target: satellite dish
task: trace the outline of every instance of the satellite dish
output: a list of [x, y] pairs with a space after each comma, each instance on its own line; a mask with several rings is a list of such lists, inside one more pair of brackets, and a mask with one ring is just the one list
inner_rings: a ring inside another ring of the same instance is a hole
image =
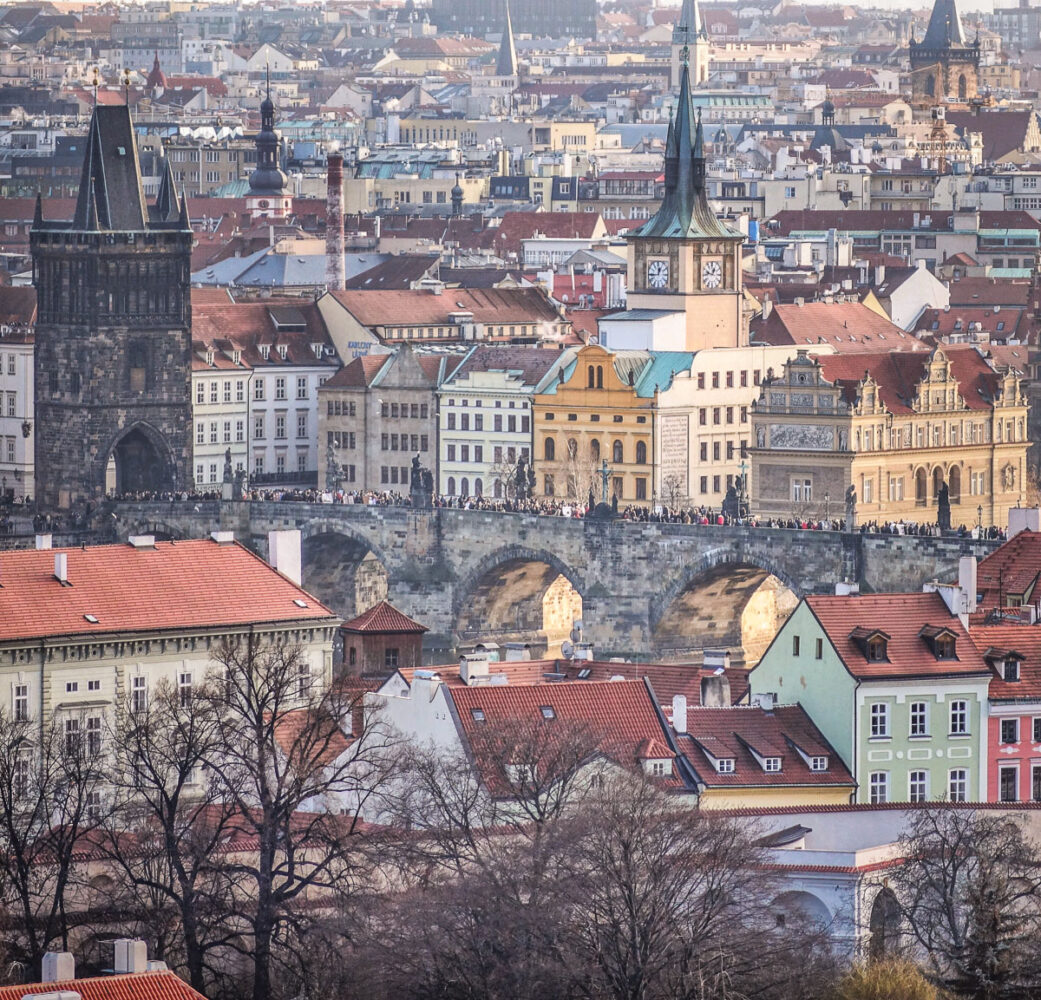
[[569, 640], [564, 640], [561, 645], [561, 654], [564, 658], [569, 659], [573, 657], [575, 649], [573, 642]]

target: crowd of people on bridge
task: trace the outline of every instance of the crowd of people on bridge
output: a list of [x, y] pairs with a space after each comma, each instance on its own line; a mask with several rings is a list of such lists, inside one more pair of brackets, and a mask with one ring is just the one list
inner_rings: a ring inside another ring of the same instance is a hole
[[[842, 518], [816, 519], [745, 516], [735, 517], [709, 506], [673, 506], [662, 504], [647, 506], [633, 504], [615, 508], [611, 514], [621, 521], [651, 523], [668, 523], [708, 526], [746, 526], [760, 528], [840, 532], [847, 529]], [[483, 496], [470, 497], [433, 495], [432, 507], [499, 513], [511, 513], [576, 518], [586, 518], [594, 512], [596, 505], [559, 498], [502, 499]], [[243, 492], [242, 500], [249, 502], [289, 502], [383, 506], [412, 506], [411, 494], [387, 491], [329, 490], [292, 488], [272, 489], [250, 489]], [[858, 533], [921, 536], [939, 536], [943, 533], [937, 524], [906, 521], [869, 521], [856, 525]], [[220, 491], [173, 491], [158, 493], [136, 493], [113, 496], [114, 500], [125, 502], [201, 502], [222, 500]], [[952, 532], [960, 537], [983, 537], [999, 540], [1005, 537], [1004, 530], [995, 526], [987, 527], [961, 525]]]

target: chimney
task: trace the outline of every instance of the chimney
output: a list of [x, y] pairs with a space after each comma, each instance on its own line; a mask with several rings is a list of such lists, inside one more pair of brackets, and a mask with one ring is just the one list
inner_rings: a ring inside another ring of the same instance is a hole
[[875, 269], [875, 287], [880, 286], [885, 283], [886, 268], [884, 264], [878, 264]]
[[412, 699], [422, 704], [430, 704], [441, 682], [440, 674], [435, 671], [427, 669], [414, 670], [411, 692]]
[[268, 561], [271, 566], [298, 586], [302, 584], [301, 533], [299, 529], [272, 530], [268, 534]]
[[74, 955], [69, 952], [47, 952], [42, 958], [41, 983], [52, 983], [75, 979], [75, 962]]
[[52, 536], [49, 532], [45, 534], [37, 534], [35, 537], [35, 548], [38, 550], [46, 550], [52, 548]]
[[672, 711], [673, 729], [678, 734], [686, 734], [688, 730], [687, 715], [687, 700], [685, 695], [681, 694], [673, 695], [672, 706]]
[[1010, 509], [1008, 513], [1008, 539], [1025, 530], [1037, 532], [1041, 529], [1041, 508], [1034, 507], [1026, 508], [1016, 507]]
[[776, 694], [772, 692], [759, 692], [751, 695], [751, 703], [753, 707], [760, 708], [767, 712], [772, 712], [777, 702]]
[[345, 284], [343, 197], [343, 154], [337, 149], [328, 153], [327, 160], [326, 250], [326, 285], [329, 290], [344, 290]]
[[772, 299], [768, 293], [762, 303], [762, 319], [767, 320], [773, 312], [773, 304]]
[[468, 654], [461, 657], [460, 664], [460, 679], [469, 686], [477, 683], [488, 678], [490, 673], [489, 661], [487, 654]]
[[128, 974], [141, 973], [147, 971], [147, 946], [145, 940], [124, 938], [114, 940], [114, 962], [113, 969], [116, 974]]
[[975, 557], [971, 555], [962, 555], [959, 560], [958, 584], [964, 598], [964, 613], [971, 613], [976, 611], [978, 590], [977, 575], [977, 562]]
[[68, 571], [67, 566], [68, 556], [66, 552], [59, 551], [54, 553], [54, 575], [57, 580], [64, 585], [68, 582]]

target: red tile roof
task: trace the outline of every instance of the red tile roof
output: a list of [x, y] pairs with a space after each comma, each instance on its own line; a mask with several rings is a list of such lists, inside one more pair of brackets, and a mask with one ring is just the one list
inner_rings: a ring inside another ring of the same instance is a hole
[[[975, 648], [957, 616], [951, 615], [941, 596], [935, 593], [909, 593], [848, 596], [813, 595], [805, 597], [805, 603], [816, 618], [851, 675], [861, 679], [913, 677], [940, 677], [954, 675], [990, 675], [990, 669]], [[952, 660], [937, 659], [928, 643], [919, 633], [924, 625], [942, 626], [951, 630], [955, 636], [957, 658]], [[863, 649], [849, 634], [857, 628], [888, 633], [887, 660], [869, 662]]]
[[794, 345], [812, 347], [826, 344], [843, 353], [853, 352], [925, 349], [916, 338], [860, 302], [831, 303], [809, 302], [802, 305], [782, 304], [774, 306], [768, 318], [753, 325], [753, 340], [777, 345]]
[[1017, 597], [1029, 603], [1036, 603], [1040, 595], [1037, 590], [1037, 583], [1041, 570], [1041, 533], [1026, 530], [1018, 533], [977, 564], [977, 592], [980, 598], [979, 605], [980, 610], [989, 610], [1006, 604], [1009, 596]]
[[[841, 233], [907, 230], [951, 232], [948, 212], [917, 213], [912, 210], [844, 210], [782, 210], [774, 216], [775, 227], [770, 229], [771, 234], [786, 235], [793, 231], [824, 231], [834, 228]], [[1027, 211], [980, 211], [979, 226], [984, 229], [1035, 229], [1038, 223]], [[915, 226], [915, 215], [919, 216], [919, 225]], [[927, 217], [932, 221], [927, 227], [924, 223]]]
[[539, 234], [551, 239], [593, 239], [606, 233], [599, 212], [505, 212], [497, 229], [493, 231], [492, 245], [498, 254], [521, 252], [523, 240], [532, 238]]
[[1016, 681], [1005, 681], [998, 665], [989, 686], [989, 697], [995, 701], [1041, 700], [1041, 626], [1025, 624], [1005, 624], [985, 625], [970, 625], [969, 635], [981, 656], [991, 653], [1014, 652], [1020, 654], [1020, 679]]
[[[917, 386], [925, 377], [932, 352], [889, 351], [884, 353], [824, 354], [817, 356], [824, 378], [831, 383], [844, 386], [846, 399], [852, 401], [862, 380], [868, 375], [878, 384], [880, 397], [889, 412], [895, 414], [914, 413], [911, 404], [917, 398]], [[966, 407], [975, 410], [990, 410], [997, 387], [997, 376], [988, 362], [972, 345], [943, 345], [935, 349], [948, 357], [953, 377], [958, 381], [960, 395]]]
[[556, 349], [532, 347], [519, 347], [504, 345], [481, 345], [471, 352], [453, 374], [452, 383], [463, 381], [471, 372], [506, 372], [515, 373], [523, 385], [535, 386], [560, 356], [560, 352]]
[[915, 322], [915, 332], [922, 332], [938, 337], [948, 337], [954, 334], [967, 335], [975, 325], [979, 324], [978, 332], [986, 332], [993, 340], [1004, 340], [1015, 336], [1025, 313], [1025, 308], [982, 306], [961, 307], [955, 306], [948, 309], [926, 309]]
[[[238, 543], [219, 544], [208, 539], [157, 543], [154, 548], [136, 548], [130, 545], [107, 545], [68, 549], [7, 551], [0, 554], [0, 642], [55, 636], [142, 632], [212, 626], [244, 626], [252, 623], [326, 620], [335, 621], [333, 612]], [[66, 554], [68, 587], [54, 577], [55, 555]]]
[[[855, 784], [849, 770], [800, 705], [778, 707], [771, 711], [756, 707], [696, 708], [688, 710], [688, 735], [676, 737], [681, 750], [685, 752], [700, 781], [710, 788], [801, 786], [848, 786], [852, 790]], [[763, 757], [781, 757], [781, 771], [767, 772], [753, 754], [753, 750]], [[809, 757], [822, 756], [827, 758], [827, 770], [814, 772], [796, 747]], [[708, 755], [735, 760], [733, 772], [719, 773]]]
[[993, 305], [1028, 307], [1031, 301], [1031, 286], [1030, 281], [967, 276], [949, 281], [949, 288], [951, 308], [973, 306], [995, 306]]
[[417, 622], [401, 612], [387, 601], [383, 600], [360, 615], [345, 623], [342, 628], [348, 631], [363, 633], [425, 633], [429, 628]]
[[[453, 701], [463, 733], [478, 757], [489, 732], [494, 732], [495, 723], [540, 723], [564, 726], [569, 724], [587, 727], [590, 741], [597, 743], [600, 751], [623, 766], [632, 767], [636, 765], [641, 747], [650, 739], [668, 744], [669, 739], [646, 684], [641, 681], [575, 682], [533, 685], [485, 685], [447, 688], [447, 694]], [[554, 718], [546, 720], [542, 710], [545, 705], [553, 710]], [[475, 720], [474, 709], [482, 712], [484, 721]], [[670, 750], [667, 756], [674, 757], [676, 752]]]
[[203, 996], [170, 971], [162, 971], [78, 979], [56, 982], [0, 987], [0, 1000], [20, 1000], [24, 995], [48, 993], [59, 991], [75, 991], [84, 1000], [206, 1000]]

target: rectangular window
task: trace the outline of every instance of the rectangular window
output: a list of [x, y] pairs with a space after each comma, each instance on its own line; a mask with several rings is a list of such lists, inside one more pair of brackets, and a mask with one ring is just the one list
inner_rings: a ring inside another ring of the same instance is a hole
[[800, 656], [801, 638], [799, 635], [793, 635], [792, 640], [792, 656]]
[[296, 398], [299, 400], [303, 400], [308, 398], [308, 394], [307, 379], [305, 375], [297, 378]]
[[872, 738], [888, 738], [890, 734], [889, 727], [889, 705], [885, 703], [876, 703], [871, 705], [870, 710], [870, 729]]
[[254, 384], [254, 400], [261, 401], [265, 399], [265, 380], [259, 377]]
[[951, 701], [950, 710], [950, 735], [966, 735], [969, 733], [968, 724], [968, 703], [963, 700]]
[[141, 714], [145, 712], [147, 708], [147, 679], [142, 676], [136, 676], [132, 678], [131, 689], [131, 711], [136, 714]]
[[235, 381], [235, 397], [237, 402], [244, 402], [245, 382], [241, 378]]
[[286, 379], [283, 375], [275, 378], [275, 400], [286, 400]]
[[1032, 736], [1034, 744], [1041, 743], [1041, 717], [1037, 717], [1032, 719]]
[[102, 745], [102, 720], [100, 716], [91, 716], [86, 719], [87, 747], [88, 756], [95, 758], [100, 756]]
[[286, 439], [286, 418], [284, 414], [276, 414], [275, 421], [275, 439]]
[[25, 799], [29, 793], [31, 774], [31, 765], [30, 758], [26, 755], [19, 755], [13, 760], [12, 775], [12, 788], [15, 799]]
[[255, 417], [254, 430], [254, 438], [259, 439], [263, 439], [265, 436], [265, 424], [264, 415], [258, 415]]
[[823, 641], [820, 637], [815, 640], [815, 659], [819, 660], [823, 658]]
[[910, 706], [910, 726], [909, 735], [912, 737], [923, 737], [928, 735], [927, 730], [927, 706], [925, 702], [912, 702]]
[[298, 411], [297, 416], [297, 438], [308, 438], [308, 415], [307, 411]]
[[65, 752], [68, 757], [77, 757], [80, 752], [81, 745], [80, 722], [78, 718], [65, 719], [64, 727], [65, 739]]
[[193, 678], [191, 672], [187, 671], [179, 672], [178, 683], [178, 688], [179, 702], [182, 707], [186, 707], [191, 703], [193, 690]]
[[1031, 779], [1031, 795], [1032, 801], [1041, 802], [1041, 765], [1036, 764], [1032, 766]]
[[889, 776], [887, 772], [872, 772], [869, 778], [869, 796], [871, 804], [884, 804], [889, 801]]
[[27, 684], [14, 684], [13, 707], [13, 713], [15, 721], [28, 721], [29, 717], [29, 688]]
[[957, 768], [949, 771], [948, 792], [949, 801], [954, 802], [966, 802], [968, 798], [968, 771], [965, 769]]
[[212, 403], [218, 403], [218, 383], [215, 381], [211, 381], [210, 386], [209, 401]]
[[910, 772], [909, 777], [909, 801], [912, 803], [922, 803], [926, 801], [927, 797], [927, 772], [923, 770], [915, 770]]
[[1016, 717], [1009, 719], [1001, 719], [1000, 724], [1000, 744], [1017, 744], [1019, 741], [1019, 721]]
[[1014, 802], [1018, 800], [1018, 768], [1013, 766], [1005, 766], [999, 768], [999, 801], [1004, 802]]

